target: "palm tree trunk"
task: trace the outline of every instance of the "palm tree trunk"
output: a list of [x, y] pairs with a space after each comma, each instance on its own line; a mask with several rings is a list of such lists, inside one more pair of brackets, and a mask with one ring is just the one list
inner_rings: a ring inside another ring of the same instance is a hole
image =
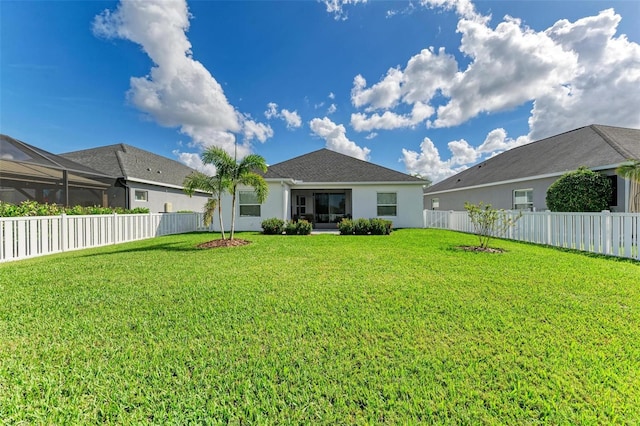
[[629, 204], [628, 211], [632, 213], [636, 213], [640, 212], [640, 183], [633, 179], [631, 179], [630, 183]]
[[232, 200], [232, 214], [231, 225], [230, 236], [230, 240], [234, 240], [235, 220], [235, 214], [236, 194], [236, 190], [234, 187], [233, 191]]
[[218, 205], [219, 221], [220, 225], [221, 239], [225, 240], [225, 236], [223, 222], [221, 204], [221, 197], [219, 197], [218, 200]]

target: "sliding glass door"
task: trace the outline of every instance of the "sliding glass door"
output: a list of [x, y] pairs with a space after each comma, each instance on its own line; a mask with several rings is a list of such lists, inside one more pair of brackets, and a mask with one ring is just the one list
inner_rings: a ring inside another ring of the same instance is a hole
[[345, 216], [346, 210], [346, 197], [344, 193], [314, 193], [315, 210], [314, 208], [315, 216], [315, 223], [337, 223]]

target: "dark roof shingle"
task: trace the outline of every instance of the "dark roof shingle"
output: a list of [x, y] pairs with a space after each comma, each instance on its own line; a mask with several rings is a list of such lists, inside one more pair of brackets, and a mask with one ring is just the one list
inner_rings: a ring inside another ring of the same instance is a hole
[[116, 144], [101, 147], [65, 153], [62, 156], [109, 174], [131, 180], [135, 179], [178, 186], [182, 186], [185, 177], [195, 170], [177, 161], [125, 144]]
[[321, 149], [268, 167], [268, 171], [263, 176], [268, 179], [276, 179], [280, 178], [297, 180], [305, 182], [331, 183], [346, 182], [404, 182], [427, 183], [424, 180], [387, 168], [326, 149]]
[[590, 168], [617, 165], [629, 159], [640, 159], [640, 130], [600, 125], [590, 125], [511, 149], [475, 165], [428, 188], [425, 193], [453, 190], [537, 176], [549, 175], [571, 171], [583, 166]]

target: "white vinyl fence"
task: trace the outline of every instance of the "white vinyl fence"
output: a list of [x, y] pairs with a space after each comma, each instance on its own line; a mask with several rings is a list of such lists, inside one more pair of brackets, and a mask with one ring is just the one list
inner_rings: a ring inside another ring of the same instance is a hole
[[61, 252], [121, 243], [150, 238], [165, 235], [209, 230], [203, 224], [203, 215], [199, 213], [149, 213], [151, 214], [99, 215], [71, 216], [63, 214], [58, 216], [24, 217], [0, 218], [0, 262], [23, 259]]
[[[640, 260], [638, 231], [640, 230], [640, 213], [613, 213], [609, 212], [593, 213], [526, 212], [507, 233], [504, 238], [532, 243], [543, 244], [595, 253], [635, 259]], [[466, 211], [444, 211], [424, 210], [424, 222], [425, 228], [433, 228], [446, 229], [470, 233], [475, 232]], [[508, 212], [513, 217], [517, 216], [518, 212]]]

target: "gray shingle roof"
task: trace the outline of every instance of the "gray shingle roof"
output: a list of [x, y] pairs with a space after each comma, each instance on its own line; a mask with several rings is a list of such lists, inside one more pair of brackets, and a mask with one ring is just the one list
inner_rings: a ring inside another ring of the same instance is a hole
[[581, 166], [592, 168], [617, 165], [629, 159], [640, 159], [640, 129], [633, 129], [599, 125], [590, 125], [511, 149], [475, 165], [428, 188], [425, 192], [428, 193], [458, 189], [530, 177], [562, 173], [576, 169]]
[[387, 168], [326, 149], [321, 149], [268, 167], [264, 177], [268, 179], [288, 178], [308, 182], [328, 183], [349, 182], [405, 182], [426, 183], [424, 180]]
[[181, 187], [186, 176], [195, 170], [179, 162], [126, 144], [116, 144], [101, 147], [65, 153], [60, 155], [111, 175], [131, 180], [135, 179], [177, 186]]

